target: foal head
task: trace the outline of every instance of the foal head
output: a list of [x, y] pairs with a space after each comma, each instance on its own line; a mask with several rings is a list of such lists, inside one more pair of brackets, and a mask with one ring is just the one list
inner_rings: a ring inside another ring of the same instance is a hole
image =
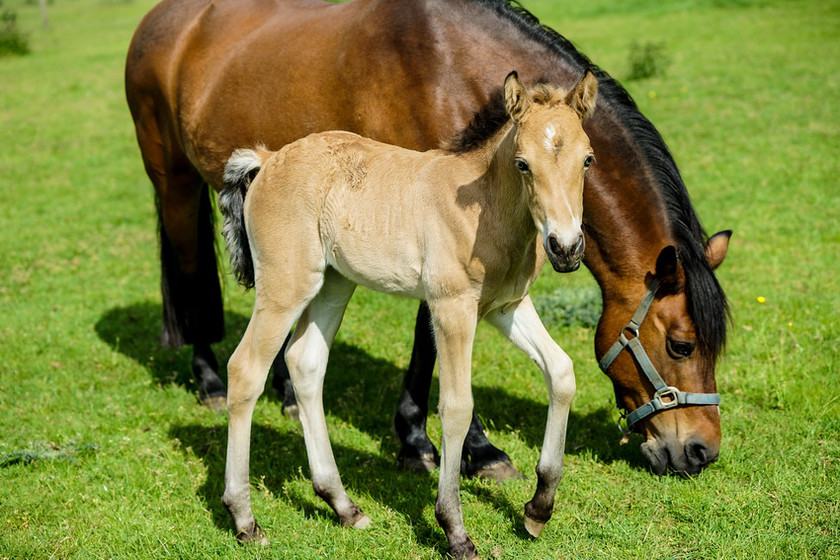
[[594, 109], [597, 89], [597, 79], [592, 72], [588, 71], [568, 93], [542, 83], [526, 89], [514, 71], [507, 76], [504, 87], [505, 106], [514, 124], [514, 136], [515, 150], [512, 164], [528, 195], [530, 213], [538, 230], [542, 235], [548, 258], [556, 272], [569, 272], [578, 269], [584, 252], [584, 237], [581, 229], [583, 208], [583, 189], [585, 172], [595, 160], [591, 146], [582, 124]]

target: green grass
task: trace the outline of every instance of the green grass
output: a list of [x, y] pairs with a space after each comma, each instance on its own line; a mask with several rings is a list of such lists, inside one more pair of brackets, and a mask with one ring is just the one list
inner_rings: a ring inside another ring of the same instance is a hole
[[[0, 558], [440, 558], [446, 542], [432, 512], [437, 478], [399, 472], [390, 424], [402, 371], [409, 362], [415, 304], [360, 290], [352, 302], [334, 351], [325, 399], [336, 456], [349, 491], [374, 522], [368, 531], [345, 530], [310, 488], [300, 427], [282, 416], [279, 403], [268, 395], [257, 406], [253, 437], [254, 508], [273, 545], [263, 550], [237, 546], [221, 503], [226, 421], [197, 405], [186, 351], [163, 350], [156, 344], [160, 303], [153, 201], [123, 97], [121, 74], [129, 37], [151, 0], [59, 0], [49, 5], [51, 30], [42, 30], [37, 4], [6, 0], [31, 43], [31, 55], [0, 58], [0, 494]], [[660, 478], [646, 472], [636, 441], [619, 447], [610, 385], [593, 360], [591, 327], [554, 324], [550, 329], [576, 362], [579, 390], [572, 409], [565, 472], [554, 517], [538, 541], [523, 537], [521, 508], [532, 492], [547, 399], [539, 371], [488, 327], [479, 329], [475, 355], [475, 402], [494, 439], [529, 478], [500, 485], [468, 480], [462, 486], [466, 524], [483, 556], [499, 558], [826, 558], [840, 556], [840, 384], [838, 377], [840, 202], [838, 150], [840, 143], [840, 3], [828, 2], [680, 0], [634, 2], [525, 0], [525, 4], [618, 78], [628, 77], [628, 52], [633, 42], [662, 44], [669, 61], [667, 75], [626, 84], [674, 153], [708, 231], [735, 229], [729, 255], [718, 274], [733, 306], [733, 324], [727, 353], [716, 374], [724, 401], [721, 460], [696, 479]], [[251, 297], [227, 282], [228, 338], [217, 347], [223, 360], [231, 353], [249, 317]], [[533, 292], [549, 302], [562, 287], [583, 295], [592, 291], [591, 276], [542, 276]], [[431, 420], [431, 432], [439, 439], [439, 421]]]

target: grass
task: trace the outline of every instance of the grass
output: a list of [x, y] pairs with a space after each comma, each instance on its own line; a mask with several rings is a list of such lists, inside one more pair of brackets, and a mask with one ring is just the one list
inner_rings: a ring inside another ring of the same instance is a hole
[[[440, 558], [446, 542], [433, 517], [435, 478], [399, 472], [390, 425], [401, 374], [409, 361], [415, 304], [361, 290], [354, 298], [334, 351], [325, 400], [338, 464], [350, 492], [375, 522], [367, 532], [344, 530], [310, 488], [300, 427], [282, 416], [279, 403], [268, 395], [257, 405], [253, 438], [254, 507], [273, 544], [265, 550], [237, 546], [221, 503], [226, 421], [197, 405], [186, 351], [161, 350], [156, 343], [160, 307], [153, 201], [141, 164], [121, 86], [124, 56], [132, 32], [151, 0], [67, 0], [50, 4], [51, 30], [41, 29], [37, 4], [6, 0], [31, 43], [31, 55], [0, 60], [0, 424], [0, 558]], [[678, 0], [625, 3], [528, 0], [524, 3], [610, 72], [623, 79], [629, 74], [628, 51], [633, 42], [663, 44], [670, 62], [667, 75], [626, 83], [643, 111], [659, 127], [677, 160], [708, 231], [735, 229], [729, 256], [718, 273], [732, 303], [733, 321], [728, 352], [717, 368], [724, 427], [721, 460], [695, 479], [660, 478], [647, 473], [636, 441], [619, 447], [610, 385], [592, 359], [592, 327], [554, 323], [550, 330], [575, 360], [579, 389], [572, 411], [565, 473], [554, 517], [538, 541], [523, 537], [521, 506], [531, 495], [544, 418], [545, 390], [537, 370], [490, 329], [480, 328], [475, 351], [475, 402], [494, 439], [529, 478], [500, 485], [467, 479], [462, 486], [466, 523], [484, 558], [824, 558], [840, 556], [840, 383], [838, 376], [840, 204], [837, 176], [840, 3], [828, 2]], [[228, 338], [217, 347], [223, 360], [231, 353], [249, 316], [251, 298], [229, 282], [226, 288]], [[591, 276], [542, 276], [533, 293], [548, 302], [565, 288], [576, 305], [593, 290]], [[433, 437], [439, 438], [439, 421], [430, 421]]]

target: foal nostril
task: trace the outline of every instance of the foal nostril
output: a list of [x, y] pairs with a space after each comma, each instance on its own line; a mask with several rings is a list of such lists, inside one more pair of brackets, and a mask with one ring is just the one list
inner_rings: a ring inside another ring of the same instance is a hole
[[579, 233], [578, 239], [572, 250], [572, 255], [580, 255], [583, 253], [585, 246], [585, 240], [583, 235]]
[[562, 250], [554, 234], [550, 234], [548, 238], [548, 244], [550, 253], [559, 256]]

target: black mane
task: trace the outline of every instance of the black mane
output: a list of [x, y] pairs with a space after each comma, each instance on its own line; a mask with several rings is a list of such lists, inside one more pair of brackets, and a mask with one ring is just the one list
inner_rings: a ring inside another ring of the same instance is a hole
[[444, 143], [443, 149], [457, 153], [463, 153], [471, 151], [481, 146], [494, 135], [508, 122], [509, 118], [505, 105], [504, 96], [502, 88], [498, 88], [492, 92], [489, 100], [474, 116], [470, 123], [461, 131]]
[[705, 256], [704, 247], [708, 237], [700, 223], [676, 164], [662, 137], [649, 120], [641, 114], [637, 106], [626, 90], [615, 80], [576, 49], [570, 41], [549, 27], [542, 25], [538, 19], [514, 0], [472, 0], [477, 4], [484, 7], [515, 26], [526, 36], [543, 45], [582, 74], [587, 68], [594, 72], [599, 82], [598, 92], [599, 102], [606, 102], [634, 141], [650, 168], [666, 207], [671, 223], [671, 230], [678, 244], [678, 253], [685, 272], [687, 307], [695, 326], [699, 350], [708, 357], [718, 356], [725, 345], [729, 311], [726, 297]]

